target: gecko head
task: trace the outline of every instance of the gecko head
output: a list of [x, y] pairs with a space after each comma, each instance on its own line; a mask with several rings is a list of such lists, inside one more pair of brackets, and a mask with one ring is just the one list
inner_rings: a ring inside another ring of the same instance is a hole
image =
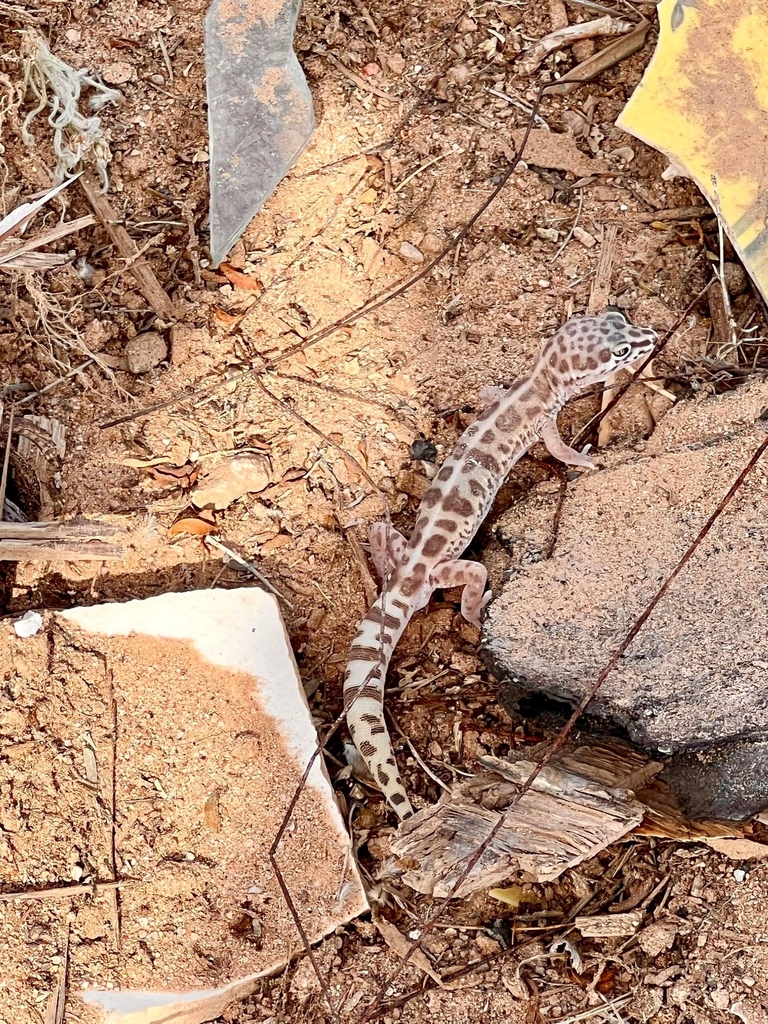
[[574, 317], [561, 327], [545, 345], [541, 355], [543, 363], [559, 390], [571, 396], [592, 384], [603, 381], [616, 371], [630, 366], [650, 353], [657, 339], [657, 333], [649, 328], [634, 327], [620, 312], [610, 312], [596, 317]]

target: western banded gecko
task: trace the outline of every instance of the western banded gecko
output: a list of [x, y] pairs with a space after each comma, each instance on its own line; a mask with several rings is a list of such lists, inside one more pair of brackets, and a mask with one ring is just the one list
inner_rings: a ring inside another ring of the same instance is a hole
[[632, 327], [620, 313], [610, 312], [600, 317], [573, 317], [546, 342], [531, 373], [508, 389], [488, 388], [480, 394], [489, 404], [463, 433], [424, 496], [410, 540], [382, 522], [373, 525], [369, 534], [371, 553], [376, 569], [387, 586], [362, 620], [351, 647], [344, 685], [344, 699], [348, 729], [360, 754], [400, 819], [413, 813], [395, 762], [383, 712], [384, 681], [393, 650], [413, 614], [427, 605], [435, 588], [463, 587], [461, 611], [465, 619], [480, 627], [480, 613], [492, 594], [485, 590], [488, 570], [480, 563], [459, 558], [478, 530], [509, 470], [539, 438], [552, 455], [566, 464], [594, 468], [591, 457], [566, 445], [558, 433], [557, 414], [570, 398], [650, 353], [657, 336], [652, 329]]

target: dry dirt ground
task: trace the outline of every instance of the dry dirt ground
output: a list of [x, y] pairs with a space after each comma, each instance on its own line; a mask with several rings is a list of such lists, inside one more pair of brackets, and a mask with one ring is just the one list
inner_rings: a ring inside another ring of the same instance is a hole
[[[126, 527], [128, 554], [120, 563], [3, 564], [2, 613], [146, 596], [168, 590], [241, 584], [244, 578], [195, 537], [167, 533], [190, 501], [179, 481], [151, 473], [153, 460], [206, 470], [217, 453], [253, 450], [270, 458], [271, 484], [216, 515], [218, 536], [253, 562], [294, 603], [286, 621], [317, 720], [330, 723], [340, 711], [345, 651], [375, 586], [360, 545], [383, 507], [349, 452], [387, 496], [395, 526], [408, 533], [424, 475], [474, 415], [481, 386], [511, 381], [529, 365], [542, 339], [573, 312], [585, 310], [609, 224], [618, 228], [609, 298], [639, 324], [670, 328], [709, 279], [717, 242], [713, 219], [658, 220], [657, 211], [701, 202], [690, 182], [662, 179], [665, 160], [612, 126], [653, 52], [655, 28], [643, 50], [569, 96], [544, 98], [538, 129], [572, 133], [576, 150], [561, 166], [523, 165], [462, 244], [408, 294], [260, 375], [270, 395], [251, 378], [106, 430], [100, 424], [281, 353], [406, 275], [442, 247], [491, 191], [535, 93], [533, 80], [515, 71], [519, 51], [552, 29], [563, 5], [507, 0], [473, 4], [305, 0], [295, 40], [316, 103], [317, 131], [296, 166], [249, 228], [229, 260], [252, 284], [243, 290], [206, 263], [207, 147], [202, 30], [205, 2], [0, 2], [0, 167], [5, 205], [51, 184], [51, 142], [38, 118], [34, 152], [22, 143], [20, 29], [36, 28], [62, 59], [120, 83], [124, 100], [101, 113], [111, 151], [110, 197], [174, 303], [177, 323], [169, 359], [142, 376], [88, 366], [24, 407], [64, 424], [67, 450], [31, 460], [12, 457], [9, 495], [33, 518], [92, 516]], [[625, 1020], [765, 1022], [768, 983], [768, 867], [736, 863], [706, 849], [638, 839], [605, 852], [551, 886], [535, 886], [518, 912], [485, 896], [450, 906], [424, 947], [444, 986], [409, 965], [385, 992], [384, 1021]], [[158, 324], [105, 231], [93, 226], [57, 244], [74, 259], [47, 274], [4, 273], [0, 298], [2, 383], [50, 385], [95, 352], [118, 357], [129, 340], [152, 326], [170, 340], [170, 324]], [[455, 593], [437, 596], [403, 638], [390, 679], [389, 709], [433, 773], [450, 783], [481, 751], [498, 754], [540, 737], [536, 726], [506, 714], [478, 654], [478, 633], [459, 619]], [[30, 837], [33, 803], [14, 787], [15, 760], [23, 756], [28, 778], [62, 727], [55, 704], [4, 680], [0, 692], [0, 884], [5, 892], [71, 880], [23, 857], [31, 839], [50, 850], [50, 865], [82, 865], [89, 836], [38, 818]], [[105, 898], [83, 904], [25, 902], [15, 918], [25, 948], [12, 991], [28, 991], [22, 1003], [0, 1004], [3, 1024], [40, 1021], [61, 969], [65, 931], [89, 948], [93, 975], [110, 969]], [[760, 371], [762, 306], [748, 290], [734, 300], [745, 343], [726, 357], [713, 345], [707, 301], [695, 305], [656, 369], [677, 402], [692, 402]], [[430, 905], [386, 875], [391, 820], [375, 795], [343, 775], [338, 781], [377, 911], [410, 935]], [[372, 922], [363, 919], [323, 944], [317, 956], [345, 1015], [354, 1020], [397, 962]], [[333, 1019], [304, 960], [221, 1019], [230, 1022]], [[632, 939], [580, 940], [568, 920], [577, 904], [585, 914], [644, 908], [644, 931]], [[492, 535], [494, 517], [549, 471], [528, 458], [517, 467], [474, 547], [499, 579], [505, 560]], [[651, 392], [615, 425], [619, 444], [639, 441], [669, 405]], [[436, 800], [440, 792], [400, 742], [406, 782], [418, 801]], [[91, 212], [75, 185], [34, 226]], [[597, 398], [574, 406], [563, 419], [574, 430], [598, 410]], [[578, 942], [582, 965], [549, 945], [565, 935]], [[568, 48], [544, 62], [546, 76], [576, 63]], [[654, 15], [654, 6], [621, 2], [616, 11]], [[589, 5], [566, 4], [571, 21], [592, 16]], [[343, 761], [341, 741], [332, 741], [332, 775]], [[70, 1000], [66, 1020], [84, 1020], [82, 1007]]]

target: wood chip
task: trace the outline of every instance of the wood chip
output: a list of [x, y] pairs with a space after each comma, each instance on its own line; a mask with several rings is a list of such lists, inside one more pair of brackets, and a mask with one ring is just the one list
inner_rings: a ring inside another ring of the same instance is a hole
[[[374, 924], [389, 947], [401, 957], [405, 956], [410, 949], [412, 942], [398, 930], [396, 926], [382, 918], [374, 917]], [[413, 964], [440, 986], [443, 984], [442, 978], [432, 967], [424, 952], [418, 948], [411, 955], [408, 962]]]
[[638, 910], [625, 913], [588, 916], [580, 916], [575, 918], [574, 925], [582, 934], [584, 938], [618, 937], [635, 934], [643, 919], [644, 913]]
[[[580, 150], [571, 134], [551, 132], [544, 129], [534, 129], [530, 132], [524, 155], [525, 162], [549, 169], [569, 171], [577, 177], [587, 177], [594, 174], [610, 173], [612, 169], [608, 163], [597, 158], [587, 156]], [[516, 129], [509, 134], [514, 146], [519, 147], [527, 129]]]

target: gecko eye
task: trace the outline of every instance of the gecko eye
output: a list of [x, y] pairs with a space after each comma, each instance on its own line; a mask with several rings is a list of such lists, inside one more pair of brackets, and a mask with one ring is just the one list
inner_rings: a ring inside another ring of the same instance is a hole
[[632, 345], [628, 342], [622, 342], [612, 348], [612, 353], [615, 358], [620, 359], [626, 358], [632, 352]]

